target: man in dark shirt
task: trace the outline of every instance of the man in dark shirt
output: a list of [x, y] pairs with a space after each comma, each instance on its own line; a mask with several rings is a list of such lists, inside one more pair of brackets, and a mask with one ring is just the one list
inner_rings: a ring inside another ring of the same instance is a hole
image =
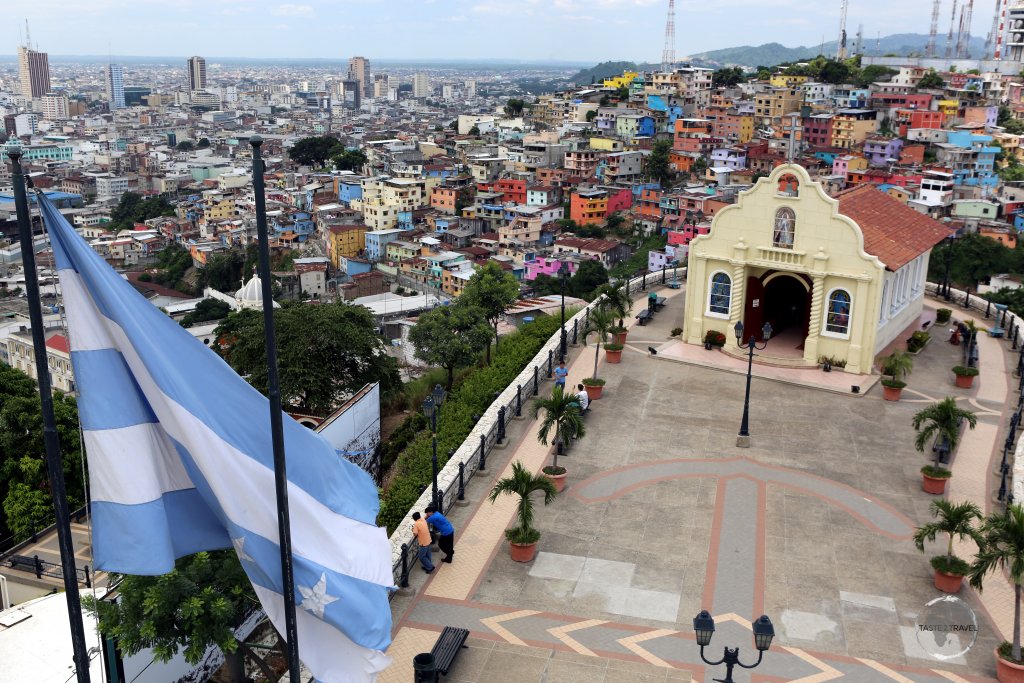
[[442, 561], [448, 563], [452, 563], [454, 554], [454, 528], [450, 522], [438, 511], [434, 505], [428, 505], [425, 510], [427, 514], [426, 520], [430, 524], [438, 531], [438, 548], [446, 554]]

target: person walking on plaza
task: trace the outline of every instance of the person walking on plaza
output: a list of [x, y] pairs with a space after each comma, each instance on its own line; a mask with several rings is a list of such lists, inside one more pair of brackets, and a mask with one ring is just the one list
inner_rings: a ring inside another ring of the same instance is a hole
[[560, 361], [558, 367], [554, 370], [555, 382], [555, 387], [560, 387], [564, 390], [566, 382], [566, 379], [569, 373], [565, 366], [565, 361]]
[[436, 529], [439, 535], [438, 542], [439, 549], [446, 554], [442, 561], [446, 563], [452, 563], [454, 554], [454, 527], [431, 503], [425, 510], [427, 514], [426, 521]]
[[421, 517], [421, 515], [418, 511], [413, 513], [413, 531], [419, 545], [418, 556], [425, 573], [430, 573], [435, 569], [432, 559], [431, 547], [432, 541], [431, 536], [426, 519]]

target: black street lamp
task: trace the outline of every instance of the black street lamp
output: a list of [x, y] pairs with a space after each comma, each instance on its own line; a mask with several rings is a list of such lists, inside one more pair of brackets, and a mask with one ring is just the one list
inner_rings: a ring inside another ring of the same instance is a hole
[[770, 323], [766, 322], [762, 329], [763, 345], [758, 345], [755, 335], [751, 335], [748, 341], [744, 344], [743, 337], [744, 327], [742, 321], [738, 321], [734, 328], [737, 344], [741, 348], [746, 346], [748, 350], [748, 366], [743, 414], [740, 429], [737, 440], [737, 446], [747, 448], [750, 444], [750, 440], [748, 424], [749, 420], [749, 412], [750, 392], [752, 376], [752, 362], [755, 350], [764, 350], [773, 331]]
[[709, 661], [704, 655], [704, 648], [710, 644], [715, 628], [713, 617], [706, 610], [702, 610], [693, 620], [697, 643], [700, 647], [700, 656], [705, 663], [711, 666], [716, 666], [724, 663], [727, 667], [724, 679], [712, 679], [718, 683], [734, 683], [732, 676], [734, 667], [738, 665], [743, 668], [750, 669], [756, 668], [762, 661], [763, 653], [769, 649], [774, 636], [774, 628], [769, 618], [765, 614], [758, 618], [752, 625], [754, 644], [759, 653], [756, 663], [748, 665], [739, 661], [739, 648], [733, 648], [725, 647], [723, 658], [715, 662]]
[[568, 264], [562, 260], [558, 272], [560, 284], [561, 302], [561, 323], [560, 346], [560, 362], [565, 362], [567, 355], [567, 335], [565, 327], [565, 287], [569, 272]]
[[438, 480], [439, 466], [437, 454], [437, 418], [446, 395], [444, 388], [438, 383], [422, 404], [422, 411], [425, 417], [430, 421], [432, 434], [432, 458], [431, 462], [432, 474], [432, 496], [431, 500], [436, 509], [443, 512], [440, 505], [438, 486]]

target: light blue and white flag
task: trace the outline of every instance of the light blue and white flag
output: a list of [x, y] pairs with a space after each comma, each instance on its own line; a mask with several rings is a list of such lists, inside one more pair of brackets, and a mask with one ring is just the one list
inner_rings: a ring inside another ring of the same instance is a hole
[[[280, 556], [268, 400], [239, 377], [222, 359], [142, 297], [95, 253], [45, 198], [39, 201], [50, 236], [64, 298], [89, 469], [95, 563], [97, 569], [137, 575], [155, 575], [172, 571], [176, 558], [203, 550], [234, 548], [264, 608], [280, 633], [285, 633]], [[363, 470], [341, 458], [323, 438], [287, 417], [284, 421], [300, 655], [316, 678], [326, 683], [371, 682], [390, 661], [383, 653], [390, 643], [391, 619], [387, 591], [393, 584], [390, 546], [384, 529], [375, 526], [379, 503], [375, 484]]]

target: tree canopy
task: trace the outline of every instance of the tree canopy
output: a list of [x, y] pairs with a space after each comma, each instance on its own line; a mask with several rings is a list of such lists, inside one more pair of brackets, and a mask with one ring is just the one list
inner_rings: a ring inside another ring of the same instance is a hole
[[510, 118], [515, 118], [522, 115], [526, 104], [523, 99], [513, 98], [508, 100], [504, 108], [505, 115]]
[[947, 255], [949, 253], [951, 281], [976, 289], [977, 283], [995, 274], [1024, 272], [1024, 249], [1012, 250], [992, 238], [975, 233], [968, 233], [955, 239], [951, 246], [948, 241], [933, 249], [929, 265], [929, 280], [940, 281], [944, 280]]
[[194, 310], [183, 317], [180, 321], [181, 326], [187, 328], [200, 323], [223, 319], [231, 312], [231, 308], [226, 302], [219, 299], [207, 298], [203, 298], [196, 306]]
[[586, 260], [581, 262], [573, 276], [567, 283], [568, 292], [573, 296], [580, 298], [591, 298], [599, 287], [609, 281], [608, 271], [600, 261], [594, 260]]
[[[47, 475], [40, 399], [35, 381], [16, 368], [0, 364], [0, 500], [2, 504], [0, 515], [0, 539], [12, 534], [20, 540], [30, 536], [34, 527], [40, 529], [52, 523], [54, 516]], [[84, 504], [84, 482], [82, 471], [77, 405], [74, 398], [60, 393], [54, 393], [54, 410], [62, 453], [62, 459], [69, 505], [72, 510]]]
[[289, 157], [298, 164], [308, 166], [321, 167], [325, 165], [328, 159], [337, 154], [344, 152], [344, 148], [340, 141], [330, 136], [314, 136], [298, 140], [288, 151]]
[[359, 172], [367, 161], [367, 155], [360, 149], [351, 150], [347, 149], [337, 154], [334, 154], [331, 158], [331, 162], [337, 170], [343, 170]]
[[740, 67], [727, 67], [714, 71], [712, 78], [712, 85], [715, 87], [732, 87], [746, 80], [746, 72]]
[[933, 69], [930, 69], [920, 80], [916, 86], [920, 89], [940, 89], [944, 87], [945, 83], [941, 76]]
[[652, 147], [652, 153], [647, 157], [646, 164], [646, 173], [647, 177], [660, 183], [662, 187], [667, 188], [671, 186], [671, 181], [674, 175], [670, 163], [670, 155], [673, 143], [669, 140], [657, 140]]
[[106, 227], [114, 231], [132, 228], [135, 223], [163, 216], [175, 216], [174, 208], [164, 197], [156, 196], [144, 199], [138, 192], [126, 192], [121, 197], [118, 204], [111, 212], [111, 221]]
[[[466, 285], [459, 300], [467, 304], [479, 308], [494, 330], [495, 343], [498, 344], [497, 324], [503, 314], [519, 296], [519, 284], [511, 273], [504, 271], [497, 262], [490, 261], [477, 270]], [[490, 352], [488, 345], [488, 357]]]
[[[376, 322], [368, 309], [343, 302], [314, 305], [287, 301], [274, 315], [282, 402], [289, 409], [312, 415], [327, 415], [343, 400], [367, 383], [380, 382], [382, 395], [395, 390], [400, 384], [396, 362], [386, 355], [382, 339], [375, 332]], [[231, 366], [261, 392], [267, 393], [268, 385], [262, 311], [249, 309], [231, 313], [217, 329], [218, 350]]]
[[410, 332], [409, 337], [416, 349], [416, 357], [431, 365], [444, 368], [447, 373], [447, 390], [452, 388], [455, 369], [473, 364], [490, 344], [491, 327], [480, 309], [460, 301], [455, 304], [440, 307], [420, 315], [417, 323]]

